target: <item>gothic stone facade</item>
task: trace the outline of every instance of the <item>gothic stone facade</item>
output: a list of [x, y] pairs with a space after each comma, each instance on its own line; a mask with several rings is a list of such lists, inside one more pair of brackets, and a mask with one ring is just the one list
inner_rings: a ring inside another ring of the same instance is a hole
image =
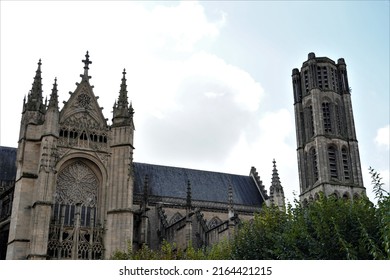
[[[107, 259], [117, 250], [127, 250], [129, 242], [136, 249], [145, 244], [156, 250], [164, 239], [184, 248], [191, 242], [196, 247], [206, 246], [232, 234], [239, 221], [250, 219], [269, 198], [256, 170], [252, 168], [249, 176], [245, 176], [146, 164], [133, 162], [134, 111], [128, 99], [125, 71], [120, 85], [120, 93], [113, 109], [112, 125], [108, 125], [90, 83], [89, 68], [91, 62], [87, 51], [84, 62], [84, 73], [80, 75], [81, 81], [60, 110], [58, 106], [57, 83], [55, 79], [48, 103], [43, 103], [41, 61], [39, 61], [32, 88], [23, 104], [18, 149], [2, 148], [1, 163], [15, 168], [6, 176], [2, 173], [3, 186], [0, 196], [1, 222], [0, 226], [2, 258], [13, 259]], [[284, 197], [279, 194], [282, 188], [278, 180], [275, 195], [284, 202]]]

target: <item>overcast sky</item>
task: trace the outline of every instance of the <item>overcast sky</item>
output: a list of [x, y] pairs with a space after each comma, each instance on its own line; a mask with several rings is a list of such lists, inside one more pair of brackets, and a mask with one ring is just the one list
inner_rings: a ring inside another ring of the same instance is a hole
[[60, 1], [1, 1], [1, 83], [0, 146], [17, 147], [18, 136], [23, 99], [31, 88], [38, 60], [42, 58], [42, 70], [44, 97], [49, 96], [56, 76], [62, 109], [62, 101], [69, 99], [69, 91], [74, 91], [83, 71], [83, 60], [88, 49], [92, 63], [90, 67], [91, 83], [106, 118], [111, 122], [113, 104], [118, 97], [123, 68], [126, 68], [129, 97], [135, 111], [134, 161], [248, 175], [251, 167], [255, 165], [266, 188], [270, 186], [273, 161], [275, 157], [284, 191], [290, 202], [294, 192], [299, 195], [299, 188], [291, 74], [293, 68], [300, 68], [310, 52], [333, 59], [345, 58], [352, 94], [352, 100], [366, 191], [371, 196], [370, 178], [367, 170], [370, 165], [380, 172], [389, 187], [389, 1], [302, 2], [248, 1], [153, 2]]

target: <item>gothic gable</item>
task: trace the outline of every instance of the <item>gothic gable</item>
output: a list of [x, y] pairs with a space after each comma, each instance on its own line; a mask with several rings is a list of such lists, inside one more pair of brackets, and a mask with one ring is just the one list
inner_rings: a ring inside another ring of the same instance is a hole
[[107, 124], [106, 120], [102, 114], [102, 110], [99, 106], [97, 99], [93, 92], [92, 87], [88, 81], [82, 81], [78, 86], [64, 106], [60, 113], [60, 125], [66, 125], [72, 127], [81, 129], [81, 126], [87, 126], [95, 129], [99, 128], [102, 129], [106, 128]]

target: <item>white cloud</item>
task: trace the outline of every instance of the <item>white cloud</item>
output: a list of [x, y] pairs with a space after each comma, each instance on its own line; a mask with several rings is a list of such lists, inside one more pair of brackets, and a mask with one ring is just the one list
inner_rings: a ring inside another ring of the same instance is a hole
[[[138, 151], [143, 160], [155, 160], [160, 157], [167, 164], [185, 164], [191, 162], [191, 167], [206, 168], [204, 164], [208, 162], [215, 164], [219, 162], [222, 165], [231, 150], [238, 140], [242, 131], [247, 131], [249, 127], [257, 123], [255, 114], [264, 95], [262, 87], [245, 71], [235, 66], [228, 64], [219, 57], [204, 52], [195, 52], [188, 59], [179, 61], [173, 60], [160, 61], [160, 67], [170, 70], [161, 72], [159, 80], [164, 83], [163, 88], [158, 82], [153, 84], [154, 89], [149, 88], [148, 92], [164, 91], [164, 94], [157, 94], [157, 101], [145, 98], [136, 102], [149, 113], [142, 116], [137, 115], [137, 119], [142, 118], [142, 131], [137, 131], [137, 142], [142, 144]], [[154, 141], [149, 135], [156, 135], [160, 141]]]
[[208, 20], [204, 12], [204, 8], [197, 2], [189, 1], [184, 1], [175, 7], [157, 6], [150, 15], [150, 25], [152, 28], [148, 30], [152, 37], [157, 37], [165, 44], [172, 43], [174, 51], [192, 51], [195, 44], [205, 37], [216, 37], [219, 33], [219, 29], [225, 24], [225, 15], [221, 13], [221, 18], [215, 23]]
[[[150, 5], [126, 1], [89, 3], [91, 2], [72, 2], [6, 3], [7, 7], [2, 12], [2, 39], [2, 85], [2, 116], [15, 116], [15, 111], [20, 112], [23, 96], [30, 87], [38, 59], [42, 57], [44, 95], [49, 95], [54, 76], [58, 77], [60, 100], [67, 100], [69, 96], [66, 92], [74, 90], [83, 66], [81, 62], [85, 51], [89, 50], [93, 63], [90, 67], [95, 94], [100, 96], [99, 104], [105, 108], [103, 112], [106, 118], [112, 119], [111, 108], [118, 94], [122, 68], [126, 67], [129, 96], [135, 110], [135, 147], [134, 160], [139, 161], [244, 174], [248, 173], [252, 165], [256, 166], [267, 188], [271, 177], [272, 159], [276, 158], [283, 186], [288, 184], [283, 178], [296, 177], [296, 163], [286, 159], [290, 156], [295, 157], [295, 149], [289, 146], [293, 126], [293, 119], [287, 109], [266, 113], [267, 108], [260, 109], [265, 93], [259, 81], [244, 69], [230, 63], [203, 47], [218, 41], [218, 37], [228, 18], [223, 12], [216, 12], [212, 20], [199, 2], [189, 1]], [[1, 138], [2, 144], [15, 146], [20, 120], [16, 116], [13, 123], [2, 119], [2, 131], [7, 131], [7, 138]], [[22, 19], [30, 24], [20, 24]]]
[[385, 147], [387, 149], [389, 149], [390, 143], [390, 125], [388, 125], [384, 127], [378, 129], [377, 132], [375, 139], [375, 141], [377, 145]]

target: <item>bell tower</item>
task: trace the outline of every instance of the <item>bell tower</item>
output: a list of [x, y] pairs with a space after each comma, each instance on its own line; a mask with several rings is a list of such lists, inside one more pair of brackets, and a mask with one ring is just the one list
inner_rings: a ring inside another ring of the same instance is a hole
[[300, 72], [296, 67], [292, 72], [292, 76], [296, 130], [298, 164], [300, 185], [300, 198], [304, 203], [314, 199], [320, 191], [327, 195], [334, 195], [338, 197], [350, 198], [357, 197], [365, 193], [362, 176], [360, 160], [351, 101], [351, 90], [349, 86], [346, 66], [344, 58], [338, 59], [337, 63], [326, 57], [316, 57], [314, 53], [309, 53], [308, 60], [303, 63]]

